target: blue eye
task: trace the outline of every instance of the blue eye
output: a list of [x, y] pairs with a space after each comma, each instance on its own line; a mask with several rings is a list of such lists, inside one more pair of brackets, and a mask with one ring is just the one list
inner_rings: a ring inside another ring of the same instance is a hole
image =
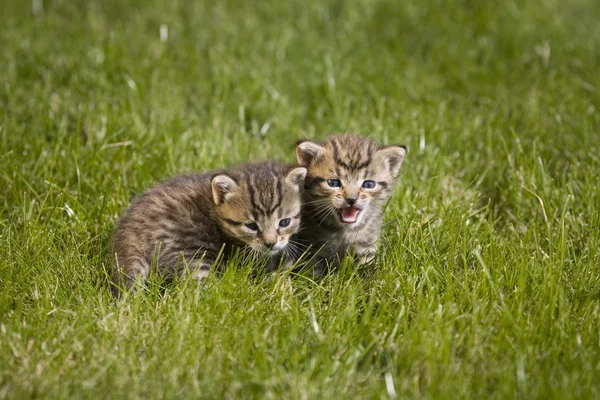
[[290, 218], [286, 218], [279, 221], [279, 226], [282, 227], [286, 227], [290, 225], [291, 220]]
[[246, 223], [245, 226], [249, 229], [253, 231], [257, 231], [258, 229], [258, 225], [256, 223], [252, 222], [250, 223]]
[[330, 187], [341, 187], [341, 181], [338, 179], [329, 179], [328, 178], [327, 183]]
[[376, 182], [371, 180], [367, 180], [363, 182], [362, 187], [364, 188], [371, 189], [375, 188], [376, 184]]

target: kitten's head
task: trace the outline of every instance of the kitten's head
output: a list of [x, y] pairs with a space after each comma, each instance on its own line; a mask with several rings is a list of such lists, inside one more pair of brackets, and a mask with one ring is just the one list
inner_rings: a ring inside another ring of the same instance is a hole
[[390, 196], [394, 182], [398, 174], [407, 149], [402, 145], [378, 146], [372, 139], [349, 134], [329, 137], [325, 142], [299, 141], [296, 148], [297, 161], [300, 166], [306, 167], [308, 171], [305, 183], [306, 194], [308, 199], [307, 206], [315, 219], [322, 221], [327, 220], [331, 225], [349, 228], [355, 228], [360, 226], [367, 220], [369, 215], [377, 211]]
[[300, 226], [301, 194], [307, 170], [303, 167], [291, 168], [272, 162], [263, 162], [240, 166], [215, 176], [211, 180], [212, 196], [218, 221], [223, 231], [232, 238], [263, 254], [274, 255], [282, 251], [288, 244], [290, 237], [298, 231]]

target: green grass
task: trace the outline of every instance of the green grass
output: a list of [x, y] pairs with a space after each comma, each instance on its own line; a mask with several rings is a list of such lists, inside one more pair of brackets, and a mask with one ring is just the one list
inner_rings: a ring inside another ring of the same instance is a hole
[[[0, 64], [0, 398], [376, 398], [388, 396], [438, 398], [600, 398], [600, 73], [600, 3], [592, 0], [484, 1], [389, 0], [331, 1], [131, 1], [2, 1]], [[166, 176], [259, 159], [293, 161], [295, 140], [345, 131], [369, 134], [383, 142], [409, 144], [398, 191], [387, 208], [383, 245], [375, 268], [369, 271], [349, 263], [338, 273], [315, 282], [297, 276], [264, 282], [249, 278], [249, 266], [233, 264], [222, 277], [212, 277], [203, 293], [183, 281], [116, 304], [106, 284], [106, 247], [115, 223], [133, 196]], [[168, 27], [168, 40], [160, 41], [161, 25]]]

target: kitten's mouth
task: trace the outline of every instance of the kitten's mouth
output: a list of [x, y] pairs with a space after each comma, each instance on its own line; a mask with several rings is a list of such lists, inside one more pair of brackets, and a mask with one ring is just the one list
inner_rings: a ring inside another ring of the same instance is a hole
[[362, 210], [354, 207], [346, 207], [348, 208], [343, 208], [339, 210], [340, 219], [342, 223], [347, 224], [352, 224], [356, 222], [358, 217], [358, 216]]

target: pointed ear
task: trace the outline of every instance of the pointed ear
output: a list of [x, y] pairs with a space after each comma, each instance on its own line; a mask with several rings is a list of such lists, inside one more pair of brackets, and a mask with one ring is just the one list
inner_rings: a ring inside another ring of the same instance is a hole
[[303, 167], [299, 167], [293, 169], [287, 174], [285, 179], [286, 183], [296, 187], [298, 190], [304, 186], [304, 182], [307, 173], [307, 169]]
[[296, 152], [297, 162], [299, 166], [308, 167], [313, 162], [323, 156], [325, 152], [325, 148], [313, 142], [304, 140], [297, 141]]
[[406, 153], [406, 147], [402, 145], [391, 145], [382, 147], [376, 152], [376, 157], [380, 158], [384, 165], [386, 165], [390, 172], [395, 179], [398, 175], [403, 160]]
[[218, 175], [213, 178], [211, 182], [213, 199], [216, 205], [220, 205], [233, 195], [236, 190], [238, 186], [236, 182], [233, 179], [226, 175]]

